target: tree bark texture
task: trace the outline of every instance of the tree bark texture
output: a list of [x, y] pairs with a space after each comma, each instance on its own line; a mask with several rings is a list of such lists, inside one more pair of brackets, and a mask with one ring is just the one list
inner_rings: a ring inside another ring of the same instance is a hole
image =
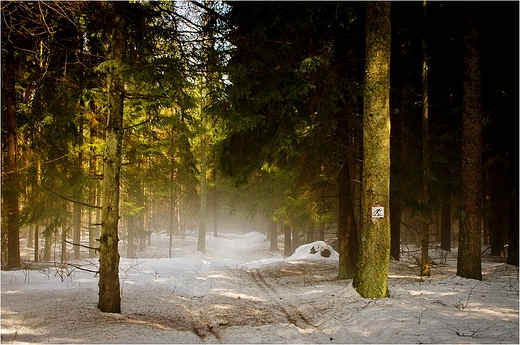
[[358, 242], [358, 231], [354, 213], [353, 197], [350, 186], [350, 160], [348, 157], [339, 172], [337, 180], [338, 190], [338, 231], [339, 253], [339, 268], [338, 279], [352, 279], [354, 276], [357, 262]]
[[[213, 210], [213, 233], [214, 237], [218, 237], [218, 195], [216, 187], [215, 187], [213, 190], [212, 196]], [[212, 180], [215, 185], [216, 186], [217, 178], [217, 174], [216, 169], [212, 169]]]
[[67, 230], [67, 226], [62, 226], [61, 233], [61, 257], [60, 259], [62, 263], [67, 261], [68, 256], [67, 249], [67, 242], [66, 244], [68, 233], [70, 232], [68, 228]]
[[[360, 295], [366, 298], [381, 298], [388, 296], [388, 271], [390, 252], [390, 218], [389, 205], [390, 183], [390, 108], [389, 104], [390, 82], [390, 47], [391, 39], [390, 2], [366, 2], [366, 41], [365, 92], [363, 118], [363, 167], [362, 171], [361, 220], [360, 243], [357, 268], [353, 284]], [[372, 212], [372, 207], [384, 207], [384, 217], [375, 219]]]
[[291, 256], [298, 247], [299, 247], [299, 243], [300, 231], [294, 224], [291, 227], [291, 233], [292, 243], [291, 247], [292, 251]]
[[[106, 123], [103, 182], [102, 230], [100, 241], [99, 297], [98, 309], [104, 312], [120, 313], [120, 286], [118, 274], [119, 270], [118, 234], [121, 155], [123, 124], [124, 96], [124, 83], [117, 71], [111, 70], [109, 77], [108, 91], [109, 99], [107, 119]], [[114, 17], [114, 27], [111, 40], [111, 57], [118, 63], [123, 59], [126, 39], [124, 22], [118, 10], [121, 3], [113, 3]]]
[[39, 228], [39, 223], [38, 221], [35, 225], [34, 232], [34, 240], [35, 238], [34, 245], [34, 262], [38, 262], [39, 260], [39, 234], [40, 226]]
[[284, 236], [284, 256], [287, 257], [291, 256], [293, 254], [292, 247], [291, 231], [291, 227], [288, 225], [284, 224], [283, 226]]
[[[517, 190], [518, 186], [518, 181], [516, 187], [511, 189], [510, 202], [509, 224], [508, 245], [508, 250], [507, 263], [518, 267], [519, 265], [518, 247], [519, 243], [519, 214], [518, 210], [519, 206]], [[516, 174], [517, 178], [518, 178], [518, 173]]]
[[[457, 275], [463, 278], [482, 280], [481, 267], [481, 246], [480, 211], [482, 168], [481, 158], [482, 146], [482, 114], [481, 91], [480, 60], [480, 55], [478, 47], [478, 25], [476, 15], [471, 9], [466, 18], [466, 36], [465, 40], [466, 52], [464, 63], [464, 71], [462, 129], [462, 150], [461, 213], [459, 231], [459, 241], [457, 267]], [[473, 8], [473, 3], [468, 5]]]
[[426, 10], [426, 1], [423, 1], [423, 8], [424, 22], [421, 46], [422, 54], [422, 149], [423, 171], [422, 181], [423, 187], [421, 201], [423, 208], [421, 246], [421, 267], [420, 276], [430, 276], [429, 249], [429, 245], [430, 223], [432, 223], [430, 212], [429, 199], [429, 185], [428, 181], [430, 170], [429, 147], [429, 116], [428, 71], [428, 65], [426, 41], [426, 27], [427, 23]]
[[314, 242], [314, 230], [315, 226], [313, 221], [311, 219], [307, 225], [307, 230], [306, 243], [310, 243]]
[[269, 251], [274, 251], [278, 252], [279, 250], [277, 242], [278, 237], [277, 230], [277, 225], [275, 222], [271, 221], [269, 221], [269, 235], [270, 247]]
[[510, 157], [510, 161], [509, 165], [510, 171], [510, 192], [509, 196], [510, 200], [509, 207], [508, 242], [508, 250], [507, 263], [511, 265], [519, 266], [518, 245], [519, 247], [519, 203], [518, 199], [519, 183], [519, 154], [518, 137], [519, 119], [517, 115], [512, 124], [512, 128], [516, 129], [516, 135], [512, 136], [517, 140], [511, 140]]
[[401, 173], [400, 168], [402, 157], [402, 123], [403, 101], [403, 75], [402, 28], [398, 27], [393, 30], [396, 43], [392, 45], [393, 53], [391, 74], [393, 78], [391, 82], [395, 87], [395, 92], [391, 100], [393, 107], [391, 110], [391, 177], [390, 212], [391, 234], [391, 242], [390, 257], [396, 260], [400, 260], [401, 216], [401, 204], [397, 196], [402, 187], [402, 185], [399, 177]]
[[[97, 158], [96, 147], [94, 144], [98, 134], [97, 131], [98, 124], [97, 113], [94, 100], [91, 100], [89, 105], [90, 107], [90, 141], [89, 164], [89, 174], [92, 179], [97, 175]], [[88, 210], [89, 234], [89, 258], [94, 258], [97, 256], [97, 252], [94, 248], [98, 246], [96, 240], [98, 233], [96, 224], [98, 219], [95, 215], [99, 212], [98, 209]], [[98, 205], [97, 200], [98, 188], [97, 183], [93, 183], [89, 188], [89, 203], [92, 205]]]
[[[80, 204], [74, 202], [73, 215], [73, 242], [76, 244], [73, 249], [75, 261], [80, 259], [80, 247], [79, 245], [81, 241], [82, 215], [82, 208]], [[81, 149], [82, 144], [83, 146], [83, 117], [81, 116], [79, 120], [79, 131], [78, 156], [77, 160], [78, 168], [78, 173], [83, 170], [83, 155]], [[83, 188], [80, 188], [78, 194], [81, 195], [83, 194]]]
[[451, 198], [449, 195], [447, 199], [442, 205], [441, 216], [441, 249], [447, 251], [451, 251]]
[[484, 223], [488, 226], [489, 234], [489, 243], [491, 246], [490, 255], [506, 257], [504, 245], [508, 242], [508, 222], [506, 221], [510, 212], [509, 207], [510, 200], [509, 195], [510, 191], [509, 180], [509, 172], [508, 163], [506, 159], [497, 156], [491, 159], [487, 162], [488, 168], [485, 185], [487, 187], [483, 192], [486, 196], [486, 220]]
[[4, 73], [2, 91], [5, 96], [5, 109], [3, 108], [2, 116], [5, 123], [5, 134], [7, 137], [7, 155], [4, 159], [2, 169], [2, 237], [7, 233], [7, 256], [2, 255], [2, 266], [9, 268], [16, 268], [20, 266], [19, 231], [19, 184], [17, 170], [17, 133], [16, 94], [15, 83], [14, 48], [11, 42], [7, 41], [3, 57]]
[[198, 240], [197, 250], [205, 254], [206, 248], [205, 238], [206, 236], [207, 214], [207, 195], [206, 172], [207, 168], [206, 163], [206, 116], [204, 113], [204, 108], [203, 104], [204, 102], [205, 94], [203, 91], [202, 93], [200, 110], [201, 114], [201, 150], [200, 157], [201, 161], [200, 170], [201, 175], [200, 178], [200, 210], [199, 219], [200, 217]]

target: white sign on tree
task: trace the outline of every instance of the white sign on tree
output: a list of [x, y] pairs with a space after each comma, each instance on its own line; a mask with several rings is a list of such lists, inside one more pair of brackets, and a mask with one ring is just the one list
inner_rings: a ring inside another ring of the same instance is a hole
[[384, 218], [384, 207], [372, 207], [372, 218]]

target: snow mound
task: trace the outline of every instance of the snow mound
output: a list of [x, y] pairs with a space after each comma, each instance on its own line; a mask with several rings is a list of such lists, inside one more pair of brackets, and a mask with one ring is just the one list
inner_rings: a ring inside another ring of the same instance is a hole
[[322, 241], [317, 241], [311, 243], [302, 245], [296, 249], [293, 255], [288, 258], [290, 260], [315, 259], [324, 259], [339, 260], [339, 254], [330, 246], [326, 242]]

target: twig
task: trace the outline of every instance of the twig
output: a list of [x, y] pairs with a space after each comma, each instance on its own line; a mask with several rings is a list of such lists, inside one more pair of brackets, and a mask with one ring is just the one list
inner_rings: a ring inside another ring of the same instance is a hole
[[[84, 268], [80, 266], [68, 263], [65, 264], [72, 266], [76, 269], [77, 269], [88, 272], [95, 273], [95, 275], [99, 274], [99, 270], [96, 271]], [[67, 275], [69, 275], [75, 270], [73, 270]]]
[[12, 341], [11, 339], [11, 344], [13, 344], [18, 334], [18, 332], [23, 326], [27, 317], [27, 316], [25, 313], [24, 316], [22, 320], [18, 323], [13, 323], [15, 327], [15, 331]]
[[97, 209], [102, 209], [102, 207], [85, 203], [79, 201], [73, 200], [58, 193], [45, 186], [46, 185], [42, 184], [40, 185], [49, 191], [53, 194], [67, 201], [75, 203], [80, 205]]
[[483, 251], [482, 252], [481, 254], [483, 254], [489, 250], [490, 248], [491, 250], [491, 246], [490, 246]]
[[470, 284], [470, 290], [468, 293], [468, 294], [465, 305], [464, 303], [463, 305], [460, 301], [455, 305], [459, 310], [461, 309], [465, 309], [469, 303], [469, 300], [473, 291], [479, 284], [480, 283], [476, 283], [472, 288]]
[[95, 254], [96, 253], [100, 251], [100, 248], [98, 247], [92, 247], [80, 244], [75, 243], [70, 241], [65, 240], [66, 243], [72, 244], [72, 245], [81, 247], [95, 250]]

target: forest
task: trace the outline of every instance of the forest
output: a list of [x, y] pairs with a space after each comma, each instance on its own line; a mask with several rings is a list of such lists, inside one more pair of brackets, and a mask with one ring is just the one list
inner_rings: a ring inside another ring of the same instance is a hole
[[518, 2], [251, 2], [195, 1], [2, 1], [2, 134], [2, 168], [1, 269], [15, 270], [43, 263], [71, 263], [87, 258], [99, 258], [99, 310], [117, 313], [121, 311], [119, 258], [135, 259], [151, 244], [151, 237], [160, 233], [168, 238], [168, 257], [174, 257], [175, 242], [196, 233], [198, 252], [205, 253], [208, 236], [259, 231], [270, 241], [269, 250], [290, 257], [300, 245], [325, 240], [339, 253], [338, 280], [351, 279], [357, 292], [365, 298], [388, 297], [388, 265], [411, 253], [417, 260], [417, 276], [432, 276], [430, 250], [457, 251], [457, 277], [482, 280], [482, 255], [490, 255], [518, 268], [518, 151], [519, 109]]

